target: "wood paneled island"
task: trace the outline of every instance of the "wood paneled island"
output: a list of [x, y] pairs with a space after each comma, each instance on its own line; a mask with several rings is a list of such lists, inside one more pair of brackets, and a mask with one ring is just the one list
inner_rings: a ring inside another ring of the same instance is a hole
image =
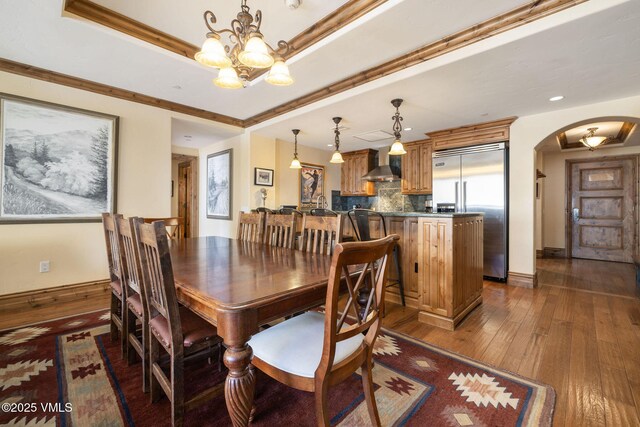
[[[451, 330], [471, 311], [482, 302], [483, 270], [483, 215], [475, 213], [459, 213], [437, 214], [394, 212], [379, 212], [383, 215], [388, 235], [394, 233], [400, 236], [400, 259], [405, 293], [406, 305], [419, 309], [418, 321]], [[382, 229], [379, 218], [370, 218], [371, 237], [381, 237]], [[399, 288], [395, 286], [388, 288], [385, 300], [400, 303]], [[352, 226], [344, 213], [343, 237], [353, 236]], [[397, 270], [391, 265], [389, 273], [390, 280], [397, 280]]]

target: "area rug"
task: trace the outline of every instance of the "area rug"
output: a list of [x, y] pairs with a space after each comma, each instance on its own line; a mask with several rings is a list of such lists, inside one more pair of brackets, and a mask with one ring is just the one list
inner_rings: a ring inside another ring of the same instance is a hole
[[[130, 366], [121, 358], [118, 344], [110, 341], [108, 330], [108, 312], [97, 312], [0, 332], [0, 424], [14, 426], [170, 426], [170, 407], [166, 399], [151, 405], [148, 395], [141, 391], [141, 363]], [[553, 388], [387, 330], [382, 330], [376, 346], [374, 374], [375, 394], [383, 426], [551, 426], [555, 395]], [[258, 373], [254, 426], [315, 425], [313, 394], [295, 391]], [[354, 374], [350, 379], [330, 389], [331, 425], [348, 426], [370, 426], [359, 375]], [[185, 368], [188, 395], [224, 380], [226, 374], [215, 362], [198, 361]], [[186, 413], [186, 426], [226, 426], [230, 424], [223, 398], [217, 398], [198, 408]]]

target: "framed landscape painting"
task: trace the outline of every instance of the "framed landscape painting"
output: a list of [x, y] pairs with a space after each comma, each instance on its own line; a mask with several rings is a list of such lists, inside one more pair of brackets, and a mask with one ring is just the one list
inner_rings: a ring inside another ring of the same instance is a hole
[[254, 170], [254, 185], [259, 186], [273, 186], [273, 181], [274, 169], [257, 168], [257, 166]]
[[0, 158], [2, 166], [0, 173], [0, 223], [63, 222], [101, 222], [101, 212], [115, 212], [116, 188], [118, 117], [0, 93]]
[[207, 156], [207, 217], [214, 219], [222, 219], [231, 220], [232, 198], [231, 200], [232, 190], [232, 148], [218, 153], [211, 154]]
[[324, 194], [324, 189], [325, 171], [324, 166], [302, 163], [301, 166], [299, 178], [299, 204], [302, 209], [316, 207], [318, 197]]

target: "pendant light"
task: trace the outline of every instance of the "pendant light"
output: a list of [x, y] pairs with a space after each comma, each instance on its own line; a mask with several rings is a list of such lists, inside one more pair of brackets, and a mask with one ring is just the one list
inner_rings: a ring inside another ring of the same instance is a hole
[[290, 166], [291, 169], [301, 169], [302, 167], [300, 161], [298, 160], [297, 145], [297, 136], [300, 131], [299, 129], [293, 129], [292, 132], [294, 135], [294, 156]]
[[336, 126], [334, 131], [335, 135], [335, 150], [329, 163], [345, 163], [339, 150], [339, 146], [340, 142], [339, 137], [340, 133], [339, 128], [339, 124], [343, 118], [340, 117], [334, 117], [333, 120]]
[[403, 119], [400, 115], [399, 108], [403, 101], [402, 99], [395, 99], [391, 101], [392, 105], [396, 108], [396, 112], [392, 118], [394, 121], [393, 128], [395, 139], [394, 143], [392, 145], [388, 154], [391, 155], [402, 155], [406, 154], [406, 152], [401, 141], [401, 133], [402, 127], [401, 123]]
[[595, 136], [595, 132], [597, 131], [598, 127], [587, 128], [588, 133], [583, 136], [579, 141], [591, 151], [593, 151], [601, 145], [607, 138], [603, 136]]

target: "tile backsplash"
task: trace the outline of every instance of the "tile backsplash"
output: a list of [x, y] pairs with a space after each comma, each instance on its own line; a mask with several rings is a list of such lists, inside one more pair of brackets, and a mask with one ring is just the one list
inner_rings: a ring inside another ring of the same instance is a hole
[[423, 212], [425, 209], [425, 201], [431, 199], [431, 195], [401, 195], [401, 181], [396, 181], [392, 182], [376, 182], [375, 185], [377, 196], [341, 196], [339, 191], [332, 191], [331, 204], [333, 210], [342, 211], [346, 211], [351, 209], [355, 206], [363, 208], [386, 212]]

